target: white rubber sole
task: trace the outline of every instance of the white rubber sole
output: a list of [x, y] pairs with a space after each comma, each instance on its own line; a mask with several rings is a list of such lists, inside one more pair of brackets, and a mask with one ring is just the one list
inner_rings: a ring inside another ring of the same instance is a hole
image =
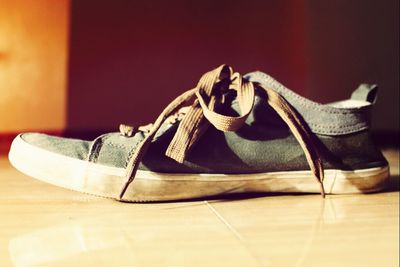
[[[234, 193], [265, 193], [269, 192], [278, 193], [319, 193], [319, 186], [310, 171], [293, 171], [247, 174], [199, 174], [159, 173], [139, 170], [133, 182], [126, 192], [123, 200], [135, 202], [180, 200], [184, 199], [203, 198]], [[9, 155], [9, 159], [13, 166], [25, 174], [40, 180], [57, 186], [103, 197], [118, 199], [120, 191], [125, 181], [125, 172], [123, 168], [110, 167], [72, 158], [45, 150], [32, 145], [24, 141], [21, 136], [17, 136], [13, 141]], [[333, 169], [325, 170], [324, 186], [327, 193], [332, 194], [365, 193], [383, 190], [389, 177], [389, 167], [384, 167], [347, 171]]]

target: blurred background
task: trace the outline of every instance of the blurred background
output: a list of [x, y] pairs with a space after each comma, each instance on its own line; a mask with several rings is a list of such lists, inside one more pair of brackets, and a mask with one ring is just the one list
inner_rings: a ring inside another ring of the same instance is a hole
[[387, 135], [397, 140], [399, 129], [399, 0], [350, 0], [320, 1], [316, 0], [236, 1], [187, 1], [181, 0], [157, 1], [115, 0], [111, 1], [87, 0], [0, 0], [0, 144], [3, 151], [8, 149], [9, 141], [20, 131], [37, 131], [83, 137], [97, 134], [103, 131], [117, 130], [119, 123], [141, 124], [153, 121], [162, 110], [177, 94], [195, 86], [201, 74], [223, 63], [229, 64], [242, 74], [256, 70], [264, 71], [291, 89], [313, 100], [326, 103], [347, 98], [361, 82], [377, 83], [381, 88], [373, 119], [373, 130], [378, 136]]

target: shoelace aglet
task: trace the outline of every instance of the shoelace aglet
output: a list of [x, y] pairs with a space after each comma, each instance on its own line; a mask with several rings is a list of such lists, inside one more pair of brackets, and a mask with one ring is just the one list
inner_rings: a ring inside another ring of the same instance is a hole
[[324, 197], [325, 199], [326, 195], [323, 183], [322, 181], [318, 182], [320, 183], [320, 193], [323, 199]]
[[120, 193], [119, 198], [120, 201], [123, 200], [123, 197], [130, 184], [132, 181], [130, 178], [128, 181], [126, 181]]
[[119, 128], [120, 132], [123, 136], [130, 137], [133, 135], [134, 129], [132, 126], [125, 124], [120, 124]]

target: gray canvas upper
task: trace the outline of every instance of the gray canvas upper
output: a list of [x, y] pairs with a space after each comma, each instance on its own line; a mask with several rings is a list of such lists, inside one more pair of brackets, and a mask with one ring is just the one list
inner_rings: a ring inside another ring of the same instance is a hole
[[[220, 132], [212, 126], [207, 130], [194, 147], [183, 164], [178, 163], [164, 155], [167, 147], [173, 136], [179, 123], [165, 123], [160, 129], [151, 144], [139, 168], [145, 170], [162, 172], [227, 173], [249, 173], [291, 170], [305, 170], [310, 169], [300, 146], [286, 125], [268, 104], [262, 92], [258, 89], [253, 109], [244, 126], [235, 132]], [[289, 90], [269, 76], [260, 72], [255, 72], [244, 76], [249, 80], [255, 82], [260, 86], [268, 87], [278, 92], [294, 107], [315, 134], [315, 142], [321, 153], [325, 168], [353, 169], [380, 166], [387, 164], [380, 152], [373, 144], [368, 130], [372, 103], [375, 99], [368, 99], [372, 90], [364, 87], [358, 90], [354, 97], [358, 100], [365, 100], [366, 105], [338, 108], [332, 105], [322, 105], [306, 99]], [[87, 141], [49, 136], [42, 134], [25, 134], [21, 136], [26, 142], [50, 151], [83, 160], [104, 165], [124, 168], [140, 142], [144, 137], [144, 133], [139, 131], [133, 137], [127, 137], [117, 133], [111, 133], [100, 136], [93, 141]], [[230, 94], [226, 97], [231, 100], [219, 107], [221, 112], [226, 114], [235, 115], [238, 109], [234, 94]]]
[[[368, 105], [360, 107], [350, 108], [336, 108], [329, 105], [320, 104], [304, 98], [285, 87], [270, 76], [261, 72], [254, 72], [246, 75], [245, 77], [250, 81], [259, 83], [262, 86], [268, 87], [273, 89], [283, 96], [290, 102], [290, 103], [301, 115], [313, 132], [317, 134], [330, 135], [343, 135], [358, 132], [367, 129], [369, 126], [371, 109], [372, 105]], [[359, 99], [363, 96], [368, 96], [369, 91], [366, 91], [362, 94], [358, 94], [358, 100], [369, 100], [367, 99]]]

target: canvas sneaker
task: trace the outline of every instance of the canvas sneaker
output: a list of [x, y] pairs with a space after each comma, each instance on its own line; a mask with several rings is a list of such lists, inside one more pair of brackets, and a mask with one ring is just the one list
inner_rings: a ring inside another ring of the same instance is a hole
[[374, 192], [383, 189], [389, 177], [388, 164], [378, 148], [372, 142], [369, 127], [372, 107], [376, 99], [377, 89], [375, 85], [361, 84], [347, 100], [326, 104], [320, 104], [299, 96], [263, 72], [254, 72], [242, 76], [226, 64], [202, 75], [196, 87], [181, 94], [165, 108], [155, 122], [146, 126], [135, 127], [121, 124], [119, 131], [102, 135], [90, 141], [57, 137], [38, 133], [24, 133], [17, 136], [12, 144], [9, 156], [10, 162], [20, 171], [39, 180], [62, 187], [82, 192], [124, 201], [140, 202], [149, 201], [166, 201], [199, 198], [220, 197], [227, 194], [246, 193], [304, 193], [337, 194]]

